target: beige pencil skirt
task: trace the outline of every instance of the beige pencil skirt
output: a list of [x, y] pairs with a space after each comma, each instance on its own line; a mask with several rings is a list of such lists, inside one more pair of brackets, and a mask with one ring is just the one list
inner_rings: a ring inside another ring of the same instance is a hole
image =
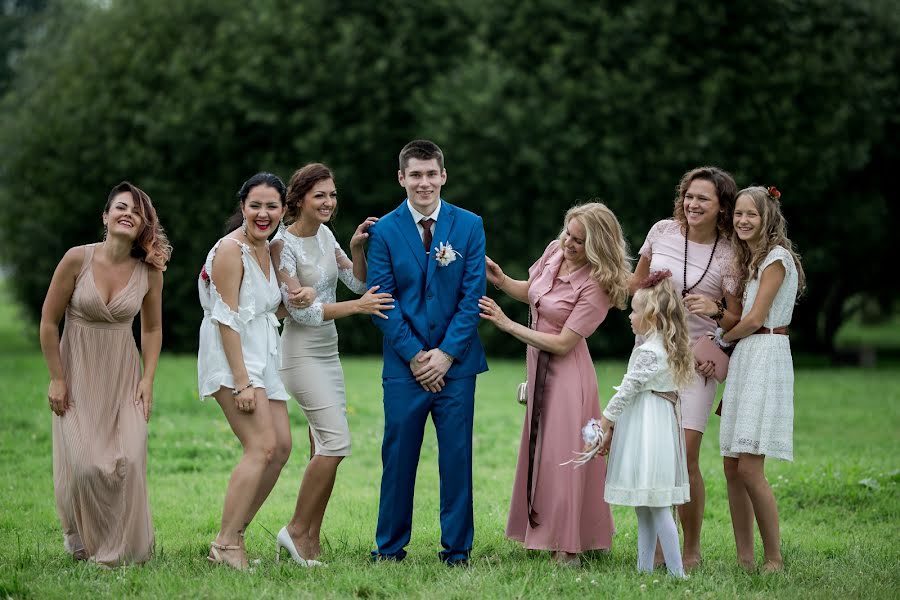
[[315, 454], [326, 456], [349, 456], [351, 452], [351, 441], [346, 412], [345, 383], [338, 351], [338, 336], [334, 322], [330, 321], [318, 326], [300, 325], [291, 319], [287, 319], [282, 335], [280, 376], [286, 388], [302, 408], [309, 423], [315, 443]]

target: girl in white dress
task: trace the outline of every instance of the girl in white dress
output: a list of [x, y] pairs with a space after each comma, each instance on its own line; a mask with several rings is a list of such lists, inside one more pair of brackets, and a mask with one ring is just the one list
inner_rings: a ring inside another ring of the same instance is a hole
[[672, 283], [670, 270], [655, 271], [640, 282], [633, 298], [630, 319], [634, 333], [644, 337], [644, 342], [633, 350], [625, 376], [604, 411], [598, 429], [606, 433], [595, 441], [600, 453], [609, 453], [605, 492], [607, 503], [635, 507], [638, 523], [638, 554], [637, 567], [640, 572], [653, 572], [657, 537], [660, 543], [669, 573], [677, 577], [685, 577], [676, 526], [670, 508], [690, 501], [690, 487], [687, 470], [684, 435], [681, 423], [678, 390], [693, 381], [694, 361], [689, 349], [689, 337], [684, 306]]
[[211, 546], [209, 561], [244, 570], [248, 565], [243, 542], [244, 532], [274, 485], [289, 455], [291, 443], [286, 401], [289, 397], [278, 375], [279, 335], [276, 314], [282, 299], [269, 251], [267, 239], [281, 219], [285, 209], [285, 186], [279, 178], [269, 173], [259, 173], [246, 181], [239, 192], [240, 210], [225, 228], [231, 230], [209, 252], [198, 280], [199, 296], [204, 315], [200, 330], [198, 361], [198, 387], [202, 397], [211, 396], [216, 399], [243, 448], [243, 456], [233, 471], [227, 488], [219, 533]]
[[724, 394], [720, 434], [720, 448], [723, 458], [738, 561], [746, 570], [754, 569], [753, 522], [755, 517], [759, 527], [764, 549], [763, 571], [773, 571], [782, 569], [778, 515], [775, 499], [764, 473], [765, 456], [793, 460], [793, 367], [787, 328], [791, 320], [794, 305], [805, 284], [805, 278], [799, 258], [786, 234], [786, 224], [780, 208], [780, 193], [776, 188], [750, 187], [738, 192], [734, 216], [736, 262], [743, 291], [743, 308], [741, 320], [721, 338], [725, 344], [738, 342], [730, 361]]
[[[343, 370], [339, 358], [336, 319], [356, 314], [374, 314], [387, 319], [383, 312], [393, 307], [391, 294], [377, 293], [377, 286], [366, 290], [367, 264], [364, 250], [368, 227], [378, 220], [372, 216], [359, 225], [350, 241], [352, 260], [345, 254], [327, 225], [337, 210], [337, 194], [332, 171], [321, 163], [311, 163], [295, 171], [288, 186], [286, 200], [285, 228], [279, 231], [272, 245], [272, 255], [276, 265], [283, 299], [289, 313], [282, 336], [282, 349], [279, 372], [286, 387], [301, 406], [309, 424], [311, 444], [311, 458], [304, 473], [293, 518], [277, 535], [278, 556], [285, 547], [292, 559], [302, 566], [320, 566], [320, 531], [340, 462], [350, 454], [351, 441], [347, 418]], [[289, 295], [302, 286], [307, 286], [316, 292], [314, 301], [294, 304]], [[338, 279], [362, 298], [340, 302], [335, 299]]]

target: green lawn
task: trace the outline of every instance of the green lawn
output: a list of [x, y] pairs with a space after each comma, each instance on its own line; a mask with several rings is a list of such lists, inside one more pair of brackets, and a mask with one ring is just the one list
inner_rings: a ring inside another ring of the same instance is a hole
[[[325, 524], [327, 568], [312, 571], [273, 562], [275, 543], [269, 532], [277, 532], [291, 514], [306, 457], [304, 420], [297, 404], [290, 405], [295, 451], [272, 494], [247, 533], [249, 556], [263, 560], [252, 575], [209, 566], [204, 556], [217, 530], [224, 488], [240, 450], [216, 404], [197, 401], [194, 356], [163, 356], [155, 391], [156, 406], [150, 428], [149, 486], [157, 538], [157, 556], [148, 565], [108, 571], [73, 561], [64, 552], [53, 500], [50, 423], [45, 394], [47, 378], [40, 354], [8, 321], [0, 326], [0, 561], [0, 598], [111, 597], [121, 598], [380, 597], [755, 597], [760, 598], [897, 597], [900, 589], [900, 523], [898, 437], [900, 419], [900, 369], [805, 369], [796, 374], [795, 464], [772, 461], [768, 472], [781, 508], [785, 572], [773, 576], [747, 575], [736, 567], [723, 477], [717, 450], [718, 419], [714, 416], [703, 447], [703, 468], [707, 483], [707, 508], [703, 534], [704, 564], [686, 581], [671, 581], [660, 571], [650, 577], [636, 574], [635, 518], [629, 509], [613, 508], [618, 530], [611, 553], [595, 553], [578, 570], [553, 566], [545, 554], [527, 552], [503, 536], [523, 412], [513, 399], [513, 390], [523, 374], [521, 363], [491, 360], [491, 371], [479, 378], [475, 424], [475, 543], [470, 570], [449, 569], [438, 563], [439, 538], [436, 445], [432, 430], [426, 434], [417, 489], [413, 538], [405, 563], [372, 565], [367, 559], [373, 543], [378, 498], [382, 423], [378, 359], [347, 358], [345, 364], [354, 455], [342, 465]], [[622, 374], [623, 361], [596, 364], [604, 395]], [[0, 318], [13, 313], [3, 307]]]

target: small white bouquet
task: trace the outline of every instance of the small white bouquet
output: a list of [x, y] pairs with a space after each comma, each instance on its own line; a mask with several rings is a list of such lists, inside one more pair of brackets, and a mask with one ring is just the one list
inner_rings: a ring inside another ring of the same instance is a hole
[[582, 429], [582, 437], [584, 444], [584, 449], [580, 452], [575, 452], [576, 457], [571, 460], [561, 464], [563, 466], [574, 463], [576, 468], [586, 464], [597, 455], [605, 440], [606, 432], [602, 429], [598, 420], [591, 418]]

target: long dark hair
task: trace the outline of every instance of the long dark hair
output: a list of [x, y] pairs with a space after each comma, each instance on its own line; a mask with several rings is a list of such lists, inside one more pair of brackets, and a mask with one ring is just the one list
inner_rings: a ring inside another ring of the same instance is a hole
[[254, 175], [244, 182], [237, 194], [239, 202], [236, 212], [226, 220], [223, 233], [227, 234], [235, 230], [240, 227], [243, 221], [242, 207], [251, 190], [256, 187], [262, 185], [271, 187], [278, 191], [282, 205], [286, 204], [286, 187], [282, 180], [277, 176], [268, 172], [259, 172]]

